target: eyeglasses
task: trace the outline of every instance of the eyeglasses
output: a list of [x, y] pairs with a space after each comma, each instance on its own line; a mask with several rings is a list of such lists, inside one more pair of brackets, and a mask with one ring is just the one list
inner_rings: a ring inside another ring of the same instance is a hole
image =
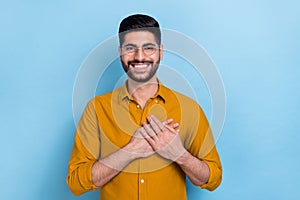
[[143, 53], [147, 56], [149, 56], [153, 54], [157, 51], [158, 47], [157, 45], [153, 44], [146, 44], [141, 47], [137, 47], [136, 45], [129, 44], [122, 47], [122, 50], [123, 54], [129, 55], [129, 56], [133, 55], [137, 52], [139, 48], [141, 48]]

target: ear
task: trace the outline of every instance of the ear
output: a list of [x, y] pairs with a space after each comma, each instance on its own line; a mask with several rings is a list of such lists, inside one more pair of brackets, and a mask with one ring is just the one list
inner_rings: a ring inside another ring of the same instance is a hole
[[121, 49], [119, 45], [118, 50], [118, 51], [120, 58], [122, 54], [121, 53]]
[[160, 60], [163, 60], [163, 56], [164, 50], [162, 43], [160, 46], [160, 53], [159, 57], [160, 55]]

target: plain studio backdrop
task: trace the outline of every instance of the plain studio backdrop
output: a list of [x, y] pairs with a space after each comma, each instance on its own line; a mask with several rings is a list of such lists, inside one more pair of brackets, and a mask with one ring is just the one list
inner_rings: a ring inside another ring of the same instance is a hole
[[[120, 20], [131, 13], [144, 13], [152, 15], [157, 18], [163, 28], [175, 30], [187, 36], [203, 47], [216, 66], [222, 78], [226, 94], [226, 115], [225, 124], [217, 142], [217, 146], [223, 166], [223, 181], [220, 187], [212, 192], [198, 189], [188, 182], [188, 196], [190, 200], [203, 199], [209, 200], [222, 199], [238, 200], [255, 199], [300, 199], [299, 181], [300, 177], [299, 141], [300, 95], [299, 73], [300, 59], [300, 4], [297, 0], [277, 1], [266, 0], [194, 1], [190, 0], [184, 1], [138, 1], [62, 0], [42, 1], [0, 0], [0, 102], [0, 132], [1, 136], [0, 147], [0, 199], [11, 200], [21, 199], [28, 200], [83, 200], [99, 198], [99, 191], [87, 193], [79, 197], [73, 196], [66, 185], [67, 165], [72, 148], [75, 130], [73, 103], [73, 89], [80, 66], [96, 46], [116, 34]], [[211, 116], [210, 94], [205, 85], [205, 80], [199, 80], [200, 85], [195, 84], [196, 79], [191, 71], [186, 70], [188, 63], [171, 54], [167, 54], [162, 64], [190, 76], [191, 85], [195, 92], [199, 102], [210, 120]], [[105, 72], [105, 76], [99, 82], [95, 95], [111, 90], [114, 84], [122, 75], [122, 69], [117, 58]]]

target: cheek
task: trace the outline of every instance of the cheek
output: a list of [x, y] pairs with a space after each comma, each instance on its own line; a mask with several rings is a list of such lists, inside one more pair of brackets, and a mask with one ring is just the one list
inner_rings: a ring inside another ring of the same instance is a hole
[[128, 60], [127, 60], [123, 57], [121, 55], [120, 60], [123, 66], [123, 68], [127, 68], [127, 64]]
[[128, 69], [127, 63], [124, 61], [124, 57], [123, 59], [121, 55], [120, 57], [120, 61], [122, 65], [124, 71], [127, 73]]
[[127, 62], [131, 60], [130, 57], [124, 55], [120, 56], [121, 63], [122, 62], [127, 64]]
[[155, 56], [151, 59], [155, 62], [160, 62], [161, 58], [159, 53], [158, 55]]

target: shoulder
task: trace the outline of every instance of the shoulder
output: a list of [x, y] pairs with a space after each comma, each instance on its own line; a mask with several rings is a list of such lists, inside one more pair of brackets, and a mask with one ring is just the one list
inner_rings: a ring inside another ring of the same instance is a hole
[[98, 95], [92, 98], [88, 101], [86, 105], [85, 110], [92, 112], [93, 110], [97, 112], [97, 111], [101, 111], [101, 110], [105, 109], [105, 110], [111, 107], [111, 102], [112, 104], [113, 97], [119, 96], [120, 88], [118, 88], [114, 90], [104, 94]]
[[202, 108], [198, 103], [197, 101], [192, 98], [185, 95], [177, 91], [171, 89], [164, 86], [164, 90], [166, 95], [166, 103], [170, 105], [170, 106], [174, 106], [177, 108], [175, 109], [180, 109], [180, 112], [183, 119], [189, 119], [186, 121], [195, 122], [199, 120], [206, 120], [206, 117], [204, 112]]
[[197, 101], [179, 92], [169, 88], [165, 86], [162, 86], [163, 89], [167, 99], [165, 100], [174, 101], [175, 98], [181, 105], [187, 106], [193, 108], [200, 107], [200, 106], [197, 102]]
[[110, 92], [95, 96], [95, 97], [90, 100], [90, 102], [99, 103], [111, 102], [112, 98], [119, 97], [119, 96], [121, 93], [121, 88], [117, 88], [111, 91]]

